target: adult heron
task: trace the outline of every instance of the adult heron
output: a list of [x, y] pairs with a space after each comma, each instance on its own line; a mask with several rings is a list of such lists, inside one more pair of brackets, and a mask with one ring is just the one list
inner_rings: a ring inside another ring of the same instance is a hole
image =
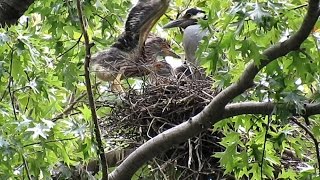
[[[193, 8], [191, 8], [186, 11], [183, 16], [179, 18], [176, 20], [174, 20], [163, 26], [164, 29], [179, 27], [183, 29], [183, 45], [185, 53], [185, 57], [186, 61], [190, 63], [192, 67], [189, 67], [185, 64], [176, 69], [177, 73], [181, 73], [182, 72], [187, 75], [193, 74], [195, 73], [191, 71], [196, 71], [198, 72], [198, 76], [201, 76], [202, 71], [196, 70], [200, 67], [200, 63], [198, 60], [196, 56], [196, 52], [201, 40], [208, 34], [208, 29], [203, 29], [199, 23], [198, 25], [198, 21], [201, 19], [205, 19], [206, 15], [205, 11], [199, 9]], [[196, 78], [197, 79], [200, 77]]]

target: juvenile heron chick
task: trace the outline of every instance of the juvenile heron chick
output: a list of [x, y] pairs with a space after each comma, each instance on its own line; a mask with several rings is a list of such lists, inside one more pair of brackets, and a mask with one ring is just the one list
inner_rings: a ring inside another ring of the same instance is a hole
[[[178, 58], [180, 57], [172, 51], [169, 42], [160, 37], [150, 36], [146, 41], [143, 53], [136, 59], [134, 61], [130, 60], [125, 61], [121, 60], [113, 61], [108, 61], [105, 58], [104, 61], [100, 61], [97, 63], [92, 64], [92, 68], [95, 72], [98, 78], [104, 81], [112, 82], [111, 87], [113, 91], [123, 91], [120, 82], [121, 79], [133, 77], [139, 77], [147, 75], [150, 73], [157, 72], [163, 73], [162, 69], [158, 66], [163, 64], [158, 62], [158, 57], [162, 58], [166, 56], [172, 56]], [[102, 51], [92, 58], [93, 60], [97, 59], [101, 59], [108, 52]]]
[[145, 44], [143, 53], [139, 58], [139, 63], [137, 64], [132, 64], [126, 68], [123, 69], [125, 70], [121, 79], [124, 78], [135, 77], [139, 77], [144, 76], [150, 73], [163, 74], [164, 74], [164, 71], [159, 67], [165, 66], [164, 62], [161, 61], [167, 56], [171, 56], [176, 58], [180, 58], [171, 48], [171, 47], [168, 41], [167, 41], [163, 38], [152, 35], [149, 35], [148, 39], [146, 40], [146, 44]]
[[149, 74], [149, 83], [153, 85], [166, 84], [170, 84], [172, 80], [176, 79], [175, 76], [172, 66], [164, 60], [160, 61], [159, 61], [155, 63], [154, 63], [153, 67], [154, 71]]
[[[90, 66], [92, 70], [96, 73], [97, 77], [102, 80], [112, 82], [112, 86], [111, 89], [115, 91], [123, 91], [120, 83], [123, 73], [128, 77], [131, 73], [126, 72], [126, 69], [135, 69], [132, 67], [137, 67], [141, 66], [145, 69], [150, 68], [140, 63], [147, 61], [148, 57], [144, 54], [146, 50], [144, 47], [146, 39], [151, 29], [168, 8], [170, 0], [139, 0], [137, 4], [131, 9], [128, 15], [125, 25], [125, 30], [115, 43], [108, 49], [93, 55]], [[140, 72], [140, 70], [134, 70], [133, 72]], [[141, 74], [135, 75], [132, 74], [132, 76], [138, 76]]]

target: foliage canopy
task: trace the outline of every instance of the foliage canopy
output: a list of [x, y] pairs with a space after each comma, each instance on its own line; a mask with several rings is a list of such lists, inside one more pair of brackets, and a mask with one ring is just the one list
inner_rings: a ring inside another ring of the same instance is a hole
[[[6, 179], [24, 177], [29, 173], [35, 177], [49, 179], [59, 161], [69, 165], [77, 165], [81, 162], [87, 162], [95, 156], [96, 146], [92, 138], [93, 128], [90, 109], [87, 104], [85, 83], [83, 73], [84, 46], [82, 32], [80, 28], [75, 1], [36, 1], [20, 19], [17, 25], [0, 29], [0, 142], [0, 179]], [[305, 111], [304, 103], [319, 102], [320, 94], [320, 63], [319, 59], [320, 24], [316, 24], [313, 32], [297, 51], [292, 52], [262, 69], [255, 79], [255, 87], [238, 96], [233, 102], [255, 101], [260, 102], [274, 102], [278, 105], [269, 116], [245, 115], [226, 119], [215, 124], [213, 130], [223, 132], [224, 137], [220, 143], [224, 148], [224, 152], [212, 152], [213, 156], [219, 158], [219, 162], [225, 174], [231, 174], [237, 179], [245, 178], [256, 179], [298, 179], [319, 178], [318, 163], [315, 146], [308, 134], [294, 123], [288, 120], [288, 116], [295, 114], [303, 115]], [[171, 41], [176, 52], [183, 53], [181, 32], [177, 30], [163, 31], [160, 27], [169, 21], [168, 17], [175, 18], [177, 13], [189, 7], [198, 7], [208, 12], [208, 19], [199, 23], [205, 28], [209, 28], [210, 35], [204, 38], [197, 52], [202, 64], [214, 78], [213, 88], [224, 89], [238, 80], [248, 63], [253, 61], [259, 64], [264, 50], [274, 44], [285, 40], [298, 30], [306, 13], [307, 4], [303, 0], [283, 1], [212, 1], [196, 0], [189, 2], [178, 0], [171, 2], [171, 6], [166, 14], [153, 29], [155, 33], [164, 36]], [[133, 4], [128, 0], [88, 0], [83, 3], [84, 15], [87, 20], [89, 39], [96, 44], [90, 51], [96, 52], [110, 46], [121, 33], [128, 10]], [[119, 101], [118, 98], [106, 90], [105, 83], [95, 85], [95, 100]], [[315, 138], [320, 136], [319, 115], [306, 118], [312, 123], [308, 127]], [[288, 152], [293, 152], [295, 158], [299, 159], [297, 164], [284, 164], [282, 156]], [[102, 107], [97, 109], [98, 117], [105, 117], [112, 109]], [[113, 149], [114, 144], [108, 142], [113, 140], [105, 140], [106, 149]], [[287, 110], [295, 106], [295, 112]]]

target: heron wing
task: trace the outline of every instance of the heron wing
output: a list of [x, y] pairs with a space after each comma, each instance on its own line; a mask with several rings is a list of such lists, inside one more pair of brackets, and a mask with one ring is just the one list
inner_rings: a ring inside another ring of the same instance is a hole
[[131, 35], [135, 41], [138, 39], [138, 44], [139, 52], [141, 53], [143, 49], [146, 39], [151, 29], [160, 18], [163, 15], [167, 9], [169, 5], [170, 0], [139, 0], [137, 4], [132, 8], [129, 14], [126, 22], [125, 29], [126, 33]]

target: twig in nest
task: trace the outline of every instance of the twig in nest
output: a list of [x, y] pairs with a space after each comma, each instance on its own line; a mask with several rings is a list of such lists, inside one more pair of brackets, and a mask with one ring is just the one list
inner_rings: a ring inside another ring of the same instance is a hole
[[167, 180], [169, 179], [167, 178], [166, 175], [159, 164], [157, 162], [154, 158], [153, 161], [157, 166], [159, 170], [162, 174], [164, 179]]
[[151, 128], [153, 123], [156, 118], [153, 118], [150, 124], [149, 125], [147, 132], [147, 136], [151, 139], [153, 137], [149, 135], [150, 129]]
[[192, 161], [192, 148], [193, 150], [192, 144], [190, 139], [188, 139], [188, 143], [189, 151], [188, 150], [189, 154], [188, 163], [188, 168], [190, 168]]

